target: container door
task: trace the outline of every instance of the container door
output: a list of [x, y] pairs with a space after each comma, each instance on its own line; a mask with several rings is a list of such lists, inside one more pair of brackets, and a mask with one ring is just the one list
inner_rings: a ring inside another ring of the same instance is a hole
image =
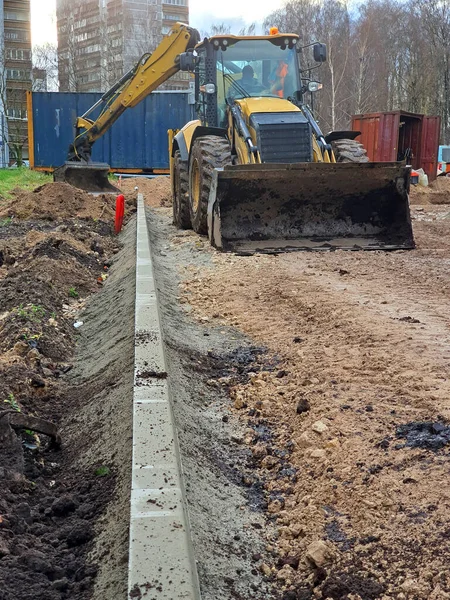
[[429, 181], [436, 179], [437, 174], [438, 152], [441, 120], [439, 116], [429, 116], [423, 118], [423, 123], [421, 141], [421, 166], [428, 176]]
[[398, 112], [390, 112], [388, 113], [372, 113], [361, 115], [357, 115], [352, 118], [352, 129], [362, 131], [361, 136], [356, 139], [361, 142], [366, 149], [370, 162], [389, 162], [397, 160], [399, 129], [399, 124], [400, 118]]
[[397, 161], [398, 151], [400, 120], [400, 112], [388, 112], [386, 113], [381, 113], [379, 125], [379, 130], [377, 150], [375, 161], [386, 162]]

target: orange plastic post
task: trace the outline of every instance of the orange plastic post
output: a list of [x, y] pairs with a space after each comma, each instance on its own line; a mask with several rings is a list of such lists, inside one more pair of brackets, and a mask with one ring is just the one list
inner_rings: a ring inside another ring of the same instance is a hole
[[125, 204], [125, 197], [121, 194], [117, 196], [116, 200], [115, 223], [115, 232], [117, 236], [122, 228], [123, 224]]

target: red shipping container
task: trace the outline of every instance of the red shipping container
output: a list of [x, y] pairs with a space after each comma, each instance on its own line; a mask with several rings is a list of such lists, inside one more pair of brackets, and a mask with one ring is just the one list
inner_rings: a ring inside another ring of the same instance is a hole
[[352, 130], [361, 131], [361, 135], [357, 138], [366, 148], [369, 159], [374, 162], [387, 162], [403, 160], [410, 151], [406, 164], [411, 164], [414, 169], [422, 168], [426, 172], [430, 182], [437, 177], [437, 165], [440, 128], [440, 117], [411, 113], [403, 111], [390, 112], [356, 115], [352, 117]]

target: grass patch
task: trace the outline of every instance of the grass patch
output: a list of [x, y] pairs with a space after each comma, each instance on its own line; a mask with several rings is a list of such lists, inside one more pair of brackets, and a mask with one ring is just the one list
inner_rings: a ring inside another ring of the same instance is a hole
[[6, 227], [11, 224], [12, 220], [12, 218], [10, 217], [6, 217], [8, 218], [0, 219], [0, 227]]
[[32, 190], [40, 185], [51, 182], [52, 180], [52, 176], [41, 173], [42, 172], [33, 171], [25, 167], [12, 169], [0, 169], [0, 196], [6, 199], [11, 199], [11, 190], [17, 187], [27, 190]]
[[110, 473], [110, 469], [106, 466], [101, 466], [95, 471], [95, 475], [98, 477], [104, 477], [109, 475]]

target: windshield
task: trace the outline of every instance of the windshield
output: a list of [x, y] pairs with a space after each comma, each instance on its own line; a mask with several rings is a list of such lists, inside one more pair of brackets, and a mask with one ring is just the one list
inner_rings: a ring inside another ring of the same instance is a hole
[[241, 40], [224, 47], [215, 48], [216, 54], [218, 98], [219, 109], [225, 110], [225, 99], [264, 96], [286, 98], [293, 96], [294, 92], [300, 89], [299, 73], [295, 48], [282, 47], [275, 45], [271, 40]]

